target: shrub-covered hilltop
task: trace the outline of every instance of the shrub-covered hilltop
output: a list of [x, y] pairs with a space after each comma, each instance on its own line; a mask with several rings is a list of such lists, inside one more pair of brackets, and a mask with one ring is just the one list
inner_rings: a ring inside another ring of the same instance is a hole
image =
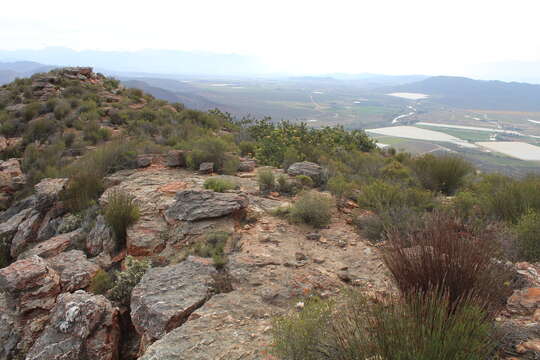
[[496, 174], [481, 174], [457, 156], [414, 155], [379, 149], [363, 131], [347, 131], [340, 127], [312, 128], [305, 124], [246, 117], [238, 119], [217, 109], [203, 113], [159, 100], [137, 89], [124, 88], [118, 81], [93, 72], [91, 68], [63, 68], [0, 86], [0, 328], [0, 359], [221, 359], [341, 360], [540, 359], [540, 259], [540, 177], [515, 179]]

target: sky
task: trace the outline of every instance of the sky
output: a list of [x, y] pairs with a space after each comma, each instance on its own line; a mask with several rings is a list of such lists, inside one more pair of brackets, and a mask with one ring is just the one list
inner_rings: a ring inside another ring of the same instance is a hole
[[150, 1], [98, 0], [87, 1], [73, 0], [20, 0], [3, 2], [0, 17], [0, 49], [9, 50], [60, 46], [80, 50], [121, 50], [162, 49], [232, 53], [255, 56], [263, 62], [269, 71], [296, 73], [334, 73], [338, 72], [359, 73], [364, 72], [394, 74], [466, 75], [474, 68], [479, 69], [486, 63], [540, 61], [540, 0], [488, 0], [427, 0], [358, 0], [354, 1], [280, 0], [265, 1], [255, 0], [154, 0]]

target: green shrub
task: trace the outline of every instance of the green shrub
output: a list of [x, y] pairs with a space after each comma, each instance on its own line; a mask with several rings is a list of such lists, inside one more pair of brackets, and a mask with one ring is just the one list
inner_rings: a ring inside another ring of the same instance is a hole
[[69, 103], [67, 101], [61, 100], [56, 103], [54, 107], [54, 113], [55, 117], [57, 120], [61, 120], [65, 118], [69, 113], [71, 111], [71, 107]]
[[238, 186], [232, 182], [225, 179], [217, 178], [208, 178], [204, 183], [204, 188], [206, 189], [210, 189], [216, 192], [224, 192], [228, 190], [232, 190], [236, 188]]
[[256, 143], [252, 141], [243, 141], [238, 144], [241, 156], [255, 155]]
[[272, 328], [273, 342], [272, 352], [281, 360], [352, 360], [363, 359], [408, 360], [484, 360], [495, 348], [491, 334], [492, 326], [485, 312], [477, 304], [478, 300], [474, 298], [464, 298], [451, 314], [448, 310], [450, 303], [448, 297], [440, 296], [436, 293], [424, 294], [408, 294], [403, 300], [395, 298], [373, 301], [359, 291], [353, 291], [336, 301], [322, 300], [312, 298], [305, 302], [303, 309], [274, 319]]
[[240, 161], [237, 156], [228, 155], [223, 162], [222, 171], [223, 174], [230, 175], [234, 175], [237, 173], [240, 163]]
[[33, 102], [27, 105], [26, 105], [23, 111], [23, 119], [28, 122], [38, 115], [42, 109], [42, 105], [38, 102]]
[[404, 235], [416, 230], [422, 218], [422, 213], [417, 210], [406, 207], [392, 207], [379, 212], [360, 217], [353, 218], [353, 221], [363, 235], [369, 240], [375, 243], [387, 240], [388, 233], [398, 233]]
[[272, 171], [268, 169], [262, 169], [257, 172], [257, 183], [258, 181], [260, 191], [265, 192], [274, 190], [275, 186], [275, 177]]
[[287, 147], [283, 155], [282, 169], [286, 170], [293, 164], [302, 160], [300, 155], [296, 149], [292, 147]]
[[324, 195], [316, 192], [306, 192], [295, 202], [290, 211], [291, 220], [295, 222], [300, 222], [305, 223], [317, 228], [321, 228], [327, 226], [331, 220], [331, 212], [333, 205], [331, 199]]
[[286, 194], [293, 195], [297, 193], [298, 192], [299, 184], [294, 182], [290, 181], [287, 175], [283, 175], [278, 176], [277, 181], [275, 185], [275, 190], [282, 194]]
[[521, 258], [527, 261], [536, 262], [540, 261], [540, 213], [530, 210], [529, 212], [522, 216], [515, 227], [517, 235], [519, 250], [519, 254]]
[[29, 124], [24, 134], [23, 141], [24, 144], [28, 144], [36, 141], [39, 142], [44, 142], [48, 140], [55, 134], [58, 129], [58, 124], [52, 119], [46, 118], [41, 119], [37, 119], [29, 123]]
[[122, 304], [129, 306], [131, 297], [131, 293], [133, 289], [140, 281], [145, 273], [151, 266], [150, 262], [146, 260], [138, 260], [128, 255], [125, 260], [125, 270], [121, 272], [117, 272], [114, 281], [114, 285], [109, 292], [109, 298]]
[[62, 155], [65, 149], [64, 143], [60, 141], [48, 146], [40, 146], [35, 144], [31, 144], [27, 146], [24, 152], [21, 167], [26, 176], [26, 186], [31, 189], [36, 184], [43, 178], [54, 178], [61, 175], [60, 170], [63, 164]]
[[472, 172], [474, 168], [466, 161], [460, 157], [452, 156], [436, 156], [428, 154], [414, 160], [412, 164], [413, 169], [420, 182], [426, 189], [439, 192], [448, 195], [453, 195], [463, 184], [466, 176]]
[[328, 181], [326, 186], [329, 191], [341, 202], [347, 197], [352, 196], [352, 192], [354, 188], [354, 184], [350, 182], [342, 175], [336, 175], [338, 176], [331, 177]]
[[224, 163], [230, 156], [226, 154], [231, 148], [231, 144], [220, 138], [216, 137], [205, 137], [195, 141], [192, 145], [192, 150], [187, 157], [187, 163], [190, 168], [197, 170], [202, 162], [212, 162], [218, 171], [223, 171]]
[[94, 204], [105, 189], [102, 179], [104, 179], [98, 174], [92, 173], [92, 170], [88, 170], [75, 174], [70, 177], [61, 197], [67, 209], [71, 210], [73, 212], [78, 212], [83, 210]]
[[223, 268], [227, 262], [227, 257], [225, 253], [225, 247], [229, 238], [230, 238], [231, 234], [227, 232], [221, 231], [215, 231], [207, 234], [204, 242], [197, 242], [193, 250], [193, 253], [198, 256], [203, 257], [210, 257], [213, 259], [214, 265], [217, 269]]
[[117, 245], [117, 249], [120, 249], [125, 246], [127, 228], [138, 220], [140, 215], [139, 213], [139, 209], [133, 197], [121, 191], [116, 190], [111, 192], [107, 198], [107, 203], [104, 210], [104, 217], [106, 221], [111, 227], [113, 231]]
[[472, 191], [478, 198], [478, 203], [486, 216], [510, 222], [515, 223], [525, 214], [530, 210], [540, 211], [540, 176], [529, 176], [519, 180], [513, 179], [500, 175], [487, 175], [477, 184], [472, 187]]
[[89, 142], [94, 145], [100, 142], [106, 141], [110, 139], [111, 135], [111, 131], [109, 129], [100, 127], [96, 121], [89, 121], [83, 128], [83, 139]]
[[114, 284], [111, 276], [104, 270], [100, 269], [94, 276], [91, 281], [89, 287], [89, 291], [94, 294], [98, 295], [102, 295], [106, 294], [108, 290], [112, 288]]
[[357, 201], [360, 206], [366, 209], [371, 210], [377, 213], [383, 213], [391, 208], [408, 208], [422, 210], [433, 208], [434, 204], [434, 199], [431, 192], [415, 188], [405, 187], [395, 184], [387, 183], [381, 180], [377, 180], [372, 183], [361, 188], [361, 193], [358, 197]]
[[298, 175], [297, 177], [296, 175], [296, 180], [304, 187], [312, 188], [314, 186], [314, 182], [312, 178], [308, 176], [304, 175]]

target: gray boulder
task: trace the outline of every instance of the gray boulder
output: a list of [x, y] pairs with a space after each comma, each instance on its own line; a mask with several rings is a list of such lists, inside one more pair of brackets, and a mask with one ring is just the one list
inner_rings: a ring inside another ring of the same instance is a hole
[[63, 292], [70, 292], [81, 289], [87, 288], [95, 274], [99, 271], [100, 267], [94, 263], [89, 261], [84, 253], [79, 250], [70, 250], [72, 251], [62, 252], [47, 260], [50, 266], [60, 274], [60, 284]]
[[96, 256], [100, 254], [104, 250], [111, 253], [113, 252], [115, 246], [112, 231], [106, 222], [103, 216], [99, 215], [96, 219], [95, 223], [91, 230], [86, 238], [85, 246], [87, 253], [91, 256]]
[[184, 323], [190, 314], [202, 305], [209, 298], [211, 275], [215, 270], [210, 260], [190, 256], [184, 261], [178, 264], [159, 268], [152, 268], [147, 271], [137, 286], [133, 289], [131, 299], [131, 317], [136, 330], [142, 337], [143, 347], [162, 337], [168, 332]]
[[179, 150], [171, 150], [167, 153], [166, 158], [166, 166], [171, 167], [180, 167], [185, 166], [185, 156], [183, 151]]
[[208, 218], [214, 218], [232, 214], [245, 208], [248, 204], [248, 200], [246, 196], [234, 193], [220, 193], [212, 191], [202, 190], [185, 190], [177, 193], [175, 199], [176, 200], [165, 213], [166, 217], [170, 220], [174, 220], [193, 221]]
[[104, 296], [88, 294], [80, 289], [73, 294], [69, 293], [61, 294], [58, 298], [58, 302], [54, 308], [48, 325], [41, 335], [36, 341], [26, 356], [26, 360], [96, 359], [105, 360], [116, 360], [118, 356], [118, 344], [120, 336], [118, 317], [119, 312]]
[[214, 163], [210, 162], [204, 162], [200, 164], [199, 169], [199, 173], [202, 174], [211, 174], [214, 170]]
[[292, 176], [304, 175], [312, 178], [315, 183], [320, 183], [321, 179], [322, 171], [322, 167], [315, 163], [305, 161], [303, 162], [292, 163], [287, 170], [287, 173]]
[[271, 341], [269, 329], [271, 324], [272, 307], [262, 302], [258, 296], [237, 291], [225, 294], [217, 294], [192, 314], [185, 324], [175, 329], [151, 345], [139, 360], [192, 360], [225, 359], [258, 360], [268, 358], [265, 354]]

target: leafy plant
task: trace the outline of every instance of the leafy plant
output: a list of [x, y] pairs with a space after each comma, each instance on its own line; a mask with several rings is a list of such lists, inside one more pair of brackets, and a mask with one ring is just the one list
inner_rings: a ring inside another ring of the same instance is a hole
[[466, 161], [460, 157], [452, 156], [436, 156], [428, 154], [413, 160], [412, 167], [421, 183], [426, 189], [434, 191], [441, 192], [446, 195], [453, 195], [463, 184], [466, 176], [473, 171], [473, 167]]
[[328, 196], [315, 192], [307, 192], [302, 195], [299, 198], [290, 209], [290, 216], [292, 221], [305, 223], [317, 228], [321, 228], [326, 226], [331, 222], [332, 201]]
[[140, 281], [145, 273], [151, 266], [150, 262], [146, 260], [138, 260], [128, 255], [125, 260], [125, 270], [121, 272], [117, 272], [115, 276], [114, 285], [109, 292], [109, 298], [113, 300], [129, 306], [132, 290]]
[[220, 178], [208, 178], [204, 183], [204, 188], [206, 189], [210, 189], [216, 192], [224, 192], [228, 190], [232, 190], [236, 188], [238, 186], [232, 182], [228, 180]]
[[540, 213], [530, 210], [529, 212], [522, 216], [515, 227], [517, 235], [520, 257], [525, 260], [535, 262], [540, 261]]
[[268, 169], [262, 169], [257, 172], [257, 183], [258, 181], [260, 191], [264, 192], [266, 191], [270, 191], [274, 190], [275, 186], [275, 177], [272, 171]]
[[99, 295], [106, 294], [108, 290], [112, 288], [114, 285], [112, 277], [104, 270], [100, 269], [94, 276], [91, 281], [89, 287], [89, 291], [94, 294]]

